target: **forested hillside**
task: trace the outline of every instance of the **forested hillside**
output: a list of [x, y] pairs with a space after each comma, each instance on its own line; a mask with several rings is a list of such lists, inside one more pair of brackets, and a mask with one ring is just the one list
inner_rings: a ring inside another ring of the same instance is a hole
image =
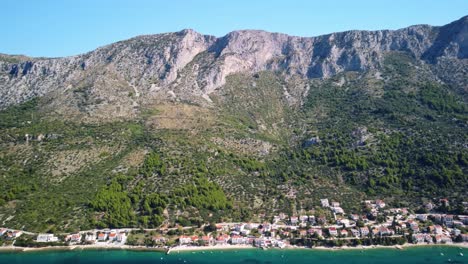
[[[190, 31], [139, 37], [110, 45], [84, 55], [60, 59], [32, 59], [2, 55], [0, 59], [0, 91], [4, 95], [0, 113], [0, 225], [34, 231], [84, 230], [96, 227], [131, 227], [186, 226], [219, 221], [254, 221], [283, 212], [291, 215], [318, 210], [320, 197], [340, 201], [345, 210], [353, 212], [361, 210], [360, 202], [365, 199], [384, 198], [389, 206], [406, 206], [415, 210], [424, 202], [448, 198], [456, 205], [465, 200], [468, 187], [468, 130], [467, 63], [465, 43], [458, 38], [466, 33], [467, 17], [443, 27], [417, 26], [395, 31], [360, 32], [352, 31], [311, 38], [303, 38], [259, 31], [238, 31], [217, 39]], [[465, 208], [447, 207], [448, 212], [461, 213]], [[449, 33], [456, 37], [440, 39]]]

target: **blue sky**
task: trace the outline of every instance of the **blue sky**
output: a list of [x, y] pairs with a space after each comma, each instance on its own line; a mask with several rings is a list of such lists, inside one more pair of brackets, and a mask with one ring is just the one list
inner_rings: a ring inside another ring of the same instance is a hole
[[312, 36], [354, 29], [368, 30], [383, 29], [396, 29], [415, 24], [443, 25], [468, 14], [468, 0], [347, 0], [282, 0], [164, 0], [1, 0], [2, 11], [0, 33], [0, 53], [53, 57], [74, 55], [92, 50], [100, 46], [139, 35], [178, 31], [185, 28], [191, 28], [201, 33], [221, 36], [236, 29], [257, 29], [303, 36]]

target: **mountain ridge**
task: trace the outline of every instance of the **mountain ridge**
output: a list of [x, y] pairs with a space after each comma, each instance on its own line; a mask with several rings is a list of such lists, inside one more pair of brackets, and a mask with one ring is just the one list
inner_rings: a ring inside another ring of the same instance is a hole
[[[312, 37], [291, 36], [281, 33], [273, 33], [261, 30], [240, 30], [231, 32], [220, 38], [201, 34], [191, 29], [185, 29], [178, 32], [139, 36], [107, 45], [83, 54], [59, 58], [34, 58], [4, 55], [0, 56], [0, 99], [0, 108], [2, 108], [53, 92], [62, 91], [84, 80], [91, 74], [87, 69], [96, 70], [106, 67], [129, 86], [141, 90], [140, 94], [147, 96], [168, 99], [179, 97], [183, 100], [196, 101], [203, 97], [202, 103], [210, 103], [209, 95], [224, 85], [227, 76], [236, 73], [253, 73], [265, 70], [280, 72], [287, 77], [296, 76], [307, 79], [316, 78], [326, 78], [345, 71], [363, 71], [381, 68], [384, 53], [394, 51], [406, 52], [431, 64], [436, 64], [438, 58], [445, 57], [465, 60], [468, 55], [460, 51], [466, 50], [467, 43], [466, 38], [468, 15], [458, 20], [444, 26], [436, 27], [425, 25], [417, 25], [395, 30], [362, 31], [353, 30]], [[455, 36], [447, 40], [443, 36], [451, 33]], [[189, 64], [193, 68], [185, 68]]]

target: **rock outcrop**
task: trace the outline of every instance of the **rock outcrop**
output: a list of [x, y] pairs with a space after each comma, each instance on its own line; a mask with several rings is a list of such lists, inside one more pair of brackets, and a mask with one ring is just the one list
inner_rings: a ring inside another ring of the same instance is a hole
[[[303, 78], [325, 78], [344, 71], [364, 71], [381, 68], [385, 52], [396, 51], [404, 52], [429, 64], [437, 65], [441, 61], [445, 61], [444, 67], [434, 67], [435, 69], [447, 67], [453, 64], [461, 70], [461, 80], [464, 74], [463, 69], [468, 57], [468, 16], [442, 27], [418, 25], [398, 30], [364, 31], [351, 31], [336, 33], [315, 37], [300, 37], [255, 30], [234, 31], [220, 38], [200, 34], [192, 30], [184, 30], [174, 33], [141, 36], [102, 47], [85, 54], [62, 58], [30, 58], [22, 56], [0, 55], [0, 109], [39, 96], [50, 94], [56, 97], [62, 97], [69, 102], [80, 102], [85, 106], [100, 104], [122, 104], [128, 106], [128, 111], [146, 101], [172, 99], [179, 97], [185, 99], [196, 98], [209, 101], [209, 94], [222, 87], [228, 75], [235, 73], [254, 73], [260, 71], [274, 71], [287, 77], [296, 76]], [[94, 102], [81, 102], [94, 96]]]

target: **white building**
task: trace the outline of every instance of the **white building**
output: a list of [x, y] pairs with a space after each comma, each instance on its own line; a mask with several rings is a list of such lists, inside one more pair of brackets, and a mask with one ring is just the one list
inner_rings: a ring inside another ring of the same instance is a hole
[[425, 214], [418, 214], [416, 217], [417, 219], [424, 222], [425, 221], [427, 221], [427, 217], [429, 217]]
[[337, 214], [344, 214], [344, 210], [340, 207], [332, 207], [333, 212]]
[[321, 206], [324, 207], [329, 207], [330, 206], [329, 203], [328, 199], [321, 199], [320, 202], [321, 202]]
[[126, 240], [126, 234], [122, 232], [122, 233], [117, 234], [117, 239], [116, 237], [117, 242], [125, 242]]
[[90, 242], [95, 242], [96, 240], [96, 234], [92, 233], [93, 234], [87, 234], [85, 237], [85, 241]]
[[42, 242], [40, 243], [47, 242], [57, 242], [58, 240], [59, 239], [52, 234], [39, 234], [36, 240], [38, 242]]

